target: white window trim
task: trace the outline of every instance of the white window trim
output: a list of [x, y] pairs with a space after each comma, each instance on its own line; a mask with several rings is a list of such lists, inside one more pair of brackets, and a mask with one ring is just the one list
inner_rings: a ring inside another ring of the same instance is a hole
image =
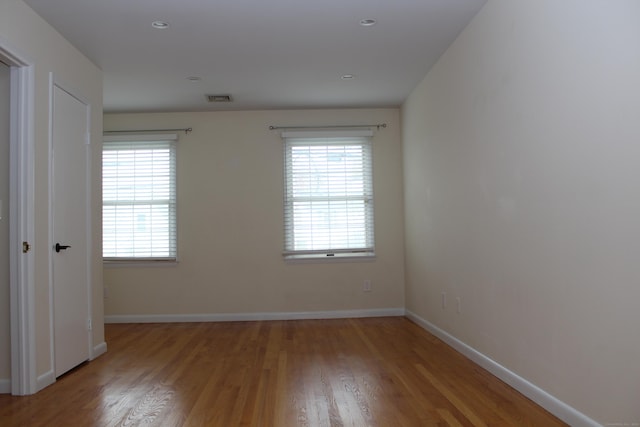
[[[148, 257], [103, 257], [103, 266], [110, 268], [133, 267], [170, 267], [177, 266], [179, 261], [178, 256], [178, 251], [177, 208], [176, 206], [175, 219], [175, 230], [174, 234], [176, 249], [176, 257], [160, 257], [156, 258]], [[107, 144], [115, 142], [134, 142], [157, 141], [172, 141], [175, 145], [174, 150], [177, 150], [178, 135], [170, 133], [154, 134], [143, 133], [145, 134], [103, 134], [103, 142]], [[177, 181], [177, 171], [173, 179]], [[177, 157], [177, 152], [173, 154]], [[177, 182], [175, 184], [177, 192]], [[176, 196], [176, 204], [177, 202], [177, 194]]]
[[376, 256], [375, 252], [361, 252], [363, 253], [341, 254], [336, 254], [333, 256], [328, 256], [324, 254], [285, 254], [284, 259], [286, 263], [295, 264], [320, 263], [341, 263], [364, 262], [372, 262], [376, 260]]
[[[318, 263], [341, 262], [370, 262], [376, 259], [374, 239], [375, 233], [374, 211], [373, 206], [370, 211], [371, 219], [368, 223], [370, 227], [369, 233], [373, 244], [369, 247], [354, 249], [301, 250], [283, 250], [283, 256], [286, 263]], [[286, 139], [299, 138], [309, 138], [312, 145], [312, 138], [360, 138], [364, 137], [368, 138], [369, 150], [368, 154], [370, 163], [368, 167], [371, 173], [368, 184], [373, 187], [373, 145], [371, 139], [373, 131], [368, 129], [366, 130], [300, 131], [286, 131], [282, 133], [285, 163], [284, 177], [285, 183], [284, 191], [285, 237], [285, 249], [290, 238], [286, 233], [291, 233], [286, 224], [287, 210], [287, 203], [286, 196], [288, 182], [287, 169], [288, 144]], [[373, 205], [373, 189], [369, 200]]]

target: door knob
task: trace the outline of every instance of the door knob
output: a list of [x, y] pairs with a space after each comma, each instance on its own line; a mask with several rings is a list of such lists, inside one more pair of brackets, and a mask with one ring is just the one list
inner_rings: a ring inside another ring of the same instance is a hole
[[61, 245], [58, 243], [56, 243], [55, 246], [55, 250], [56, 252], [60, 252], [61, 250], [65, 250], [71, 247], [70, 245]]

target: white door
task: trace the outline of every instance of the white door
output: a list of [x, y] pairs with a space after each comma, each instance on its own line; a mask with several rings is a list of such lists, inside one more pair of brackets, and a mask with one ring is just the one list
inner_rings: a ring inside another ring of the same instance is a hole
[[53, 295], [55, 375], [59, 376], [81, 363], [89, 359], [89, 308], [88, 291], [89, 287], [88, 264], [89, 258], [87, 241], [88, 231], [88, 173], [87, 162], [88, 106], [59, 87], [54, 85], [53, 101], [52, 173], [53, 177], [52, 199], [53, 241], [52, 249], [53, 265]]

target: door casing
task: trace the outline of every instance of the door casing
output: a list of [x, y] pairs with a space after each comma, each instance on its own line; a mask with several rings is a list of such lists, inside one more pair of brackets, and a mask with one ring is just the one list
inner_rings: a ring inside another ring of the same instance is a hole
[[92, 244], [91, 231], [92, 227], [91, 214], [91, 147], [89, 134], [91, 127], [91, 107], [88, 101], [81, 96], [69, 85], [62, 82], [50, 73], [50, 110], [49, 167], [49, 270], [50, 283], [49, 287], [50, 323], [50, 357], [53, 376], [57, 376], [56, 370], [55, 337], [55, 308], [54, 259], [55, 253], [53, 249], [56, 243], [54, 232], [54, 197], [53, 154], [53, 114], [55, 113], [53, 104], [55, 87], [62, 90], [80, 102], [85, 106], [85, 127], [86, 133], [84, 138], [85, 146], [85, 169], [84, 184], [85, 190], [84, 199], [85, 233], [87, 254], [86, 259], [86, 276], [85, 281], [86, 287], [87, 321], [86, 325], [87, 341], [87, 360], [91, 359], [93, 347], [91, 318], [92, 320], [92, 288], [91, 284], [92, 272], [91, 262], [92, 256]]
[[10, 66], [10, 178], [10, 268], [11, 378], [10, 392], [15, 395], [33, 394], [37, 391], [36, 362], [34, 272], [33, 249], [23, 252], [23, 242], [31, 245], [34, 241], [34, 142], [33, 138], [34, 110], [34, 65], [25, 59], [18, 53], [4, 46], [0, 39], [0, 58]]

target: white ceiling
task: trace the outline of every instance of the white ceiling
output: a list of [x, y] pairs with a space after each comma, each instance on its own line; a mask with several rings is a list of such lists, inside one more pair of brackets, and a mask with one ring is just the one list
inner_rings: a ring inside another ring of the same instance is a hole
[[[384, 107], [399, 106], [439, 57], [487, 0], [52, 0], [24, 0], [38, 13], [104, 71], [104, 107], [106, 112], [238, 110], [247, 109]], [[208, 103], [204, 94], [229, 94], [234, 98], [231, 104]], [[167, 21], [171, 27], [163, 30], [153, 29], [151, 23], [157, 20]], [[362, 19], [374, 19], [378, 22], [369, 28], [358, 25]], [[345, 74], [355, 75], [353, 80], [340, 79]], [[201, 77], [199, 82], [188, 81], [189, 76]]]

